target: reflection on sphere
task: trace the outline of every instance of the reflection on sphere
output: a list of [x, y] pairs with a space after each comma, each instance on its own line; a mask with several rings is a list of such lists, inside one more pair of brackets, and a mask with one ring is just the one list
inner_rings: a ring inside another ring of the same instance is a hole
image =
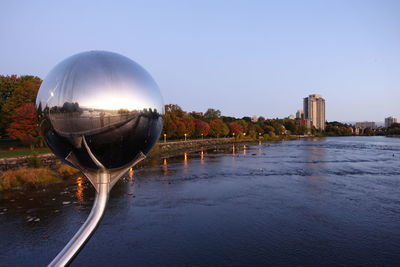
[[135, 62], [121, 55], [109, 52], [99, 51], [92, 51], [78, 54], [68, 58], [57, 65], [48, 75], [40, 88], [36, 102], [40, 126], [46, 141], [55, 154], [66, 162], [79, 168], [94, 170], [99, 168], [90, 153], [107, 169], [114, 169], [129, 166], [139, 157], [146, 155], [157, 141], [162, 129], [164, 109], [162, 98], [157, 85], [148, 72]]

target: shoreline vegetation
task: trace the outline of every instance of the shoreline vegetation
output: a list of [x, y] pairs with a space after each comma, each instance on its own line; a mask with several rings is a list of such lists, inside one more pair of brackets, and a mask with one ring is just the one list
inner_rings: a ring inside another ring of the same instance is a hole
[[[61, 183], [67, 179], [76, 176], [83, 175], [80, 171], [63, 163], [59, 160], [51, 153], [44, 153], [40, 154], [33, 152], [26, 150], [28, 155], [8, 157], [0, 158], [4, 161], [14, 161], [18, 159], [23, 160], [24, 164], [18, 167], [0, 172], [0, 191], [10, 191], [19, 190], [38, 189], [45, 188], [52, 185]], [[238, 143], [252, 143], [270, 141], [281, 141], [298, 139], [298, 136], [280, 136], [269, 140], [246, 138], [239, 138], [197, 139], [184, 141], [158, 142], [145, 160], [139, 163], [135, 168], [141, 167], [145, 167], [152, 161], [175, 156], [182, 154], [186, 152], [192, 153], [217, 147], [222, 147]], [[51, 160], [47, 167], [45, 162]]]

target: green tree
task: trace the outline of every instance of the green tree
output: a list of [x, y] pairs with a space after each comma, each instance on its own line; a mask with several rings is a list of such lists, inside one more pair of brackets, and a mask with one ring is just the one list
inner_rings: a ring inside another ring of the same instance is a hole
[[229, 133], [229, 129], [227, 125], [220, 119], [216, 119], [211, 121], [210, 120], [209, 126], [210, 124], [210, 129], [209, 134], [214, 137], [216, 137], [227, 136]]
[[370, 136], [374, 135], [374, 130], [372, 128], [368, 127], [364, 129], [364, 135]]
[[265, 125], [264, 129], [264, 133], [266, 134], [275, 133], [275, 131], [274, 127], [273, 127], [269, 125]]
[[259, 120], [257, 121], [260, 126], [264, 124], [265, 122], [265, 118], [261, 116], [257, 119]]
[[386, 133], [388, 135], [400, 135], [400, 125], [399, 123], [395, 123], [393, 124], [389, 127], [387, 128]]
[[204, 119], [207, 121], [209, 121], [217, 119], [221, 117], [221, 111], [219, 110], [214, 110], [216, 109], [209, 108], [204, 114]]
[[284, 126], [286, 130], [290, 131], [291, 133], [295, 133], [296, 131], [296, 125], [294, 120], [290, 119], [285, 119], [283, 123]]
[[304, 135], [306, 134], [308, 130], [306, 126], [307, 125], [298, 125], [296, 128], [296, 134], [299, 135]]

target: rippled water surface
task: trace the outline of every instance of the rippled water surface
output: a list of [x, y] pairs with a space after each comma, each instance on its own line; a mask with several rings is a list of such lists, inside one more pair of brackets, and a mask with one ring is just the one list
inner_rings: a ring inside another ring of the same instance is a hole
[[[104, 218], [95, 234], [75, 260], [71, 266], [242, 266], [279, 265], [398, 265], [400, 261], [400, 139], [380, 137], [345, 137], [335, 138], [308, 139], [271, 144], [238, 145], [225, 150], [211, 150], [187, 154], [155, 162], [144, 168], [136, 169], [112, 190], [111, 199]], [[0, 266], [44, 266], [59, 252], [81, 225], [89, 213], [94, 194], [92, 187], [78, 177], [72, 183], [55, 187], [44, 191], [2, 194], [0, 202]]]

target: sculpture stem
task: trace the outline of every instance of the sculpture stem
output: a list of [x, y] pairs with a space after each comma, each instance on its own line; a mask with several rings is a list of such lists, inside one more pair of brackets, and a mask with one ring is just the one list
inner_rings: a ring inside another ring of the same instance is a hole
[[65, 266], [76, 256], [86, 243], [94, 232], [104, 213], [108, 199], [109, 193], [109, 189], [110, 181], [109, 179], [110, 175], [107, 171], [103, 171], [98, 174], [98, 181], [102, 181], [98, 185], [98, 190], [96, 193], [96, 197], [91, 211], [86, 221], [85, 222], [74, 236], [68, 243], [64, 248], [54, 259], [48, 266]]

